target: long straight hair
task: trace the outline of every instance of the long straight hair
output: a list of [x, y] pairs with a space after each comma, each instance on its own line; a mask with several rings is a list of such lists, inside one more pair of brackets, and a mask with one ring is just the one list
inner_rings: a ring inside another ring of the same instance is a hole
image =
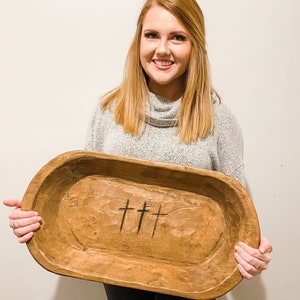
[[140, 60], [140, 46], [143, 22], [147, 13], [152, 6], [157, 5], [164, 8], [174, 15], [187, 31], [191, 41], [192, 47], [189, 65], [186, 75], [186, 86], [182, 97], [177, 130], [181, 140], [187, 144], [199, 138], [205, 138], [213, 129], [214, 123], [212, 101], [212, 94], [214, 91], [211, 86], [209, 65], [206, 48], [205, 27], [203, 14], [196, 0], [147, 0], [142, 9], [138, 18], [136, 32], [132, 43], [128, 52], [123, 75], [123, 80], [119, 87], [107, 94], [102, 104], [103, 110], [115, 102], [114, 113], [115, 121], [123, 126], [125, 131], [135, 136], [141, 135], [145, 122], [145, 101], [149, 94], [147, 83], [147, 77], [144, 72]]

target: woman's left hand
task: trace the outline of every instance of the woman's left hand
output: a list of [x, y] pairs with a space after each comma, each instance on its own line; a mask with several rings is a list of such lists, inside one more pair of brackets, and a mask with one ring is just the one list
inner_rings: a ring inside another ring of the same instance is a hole
[[238, 263], [238, 269], [241, 275], [246, 279], [250, 279], [257, 275], [259, 275], [262, 271], [267, 269], [268, 265], [271, 260], [272, 247], [269, 241], [266, 237], [262, 237], [260, 243], [259, 247], [258, 249], [250, 247], [246, 244], [241, 242], [236, 245], [235, 250], [235, 257]]

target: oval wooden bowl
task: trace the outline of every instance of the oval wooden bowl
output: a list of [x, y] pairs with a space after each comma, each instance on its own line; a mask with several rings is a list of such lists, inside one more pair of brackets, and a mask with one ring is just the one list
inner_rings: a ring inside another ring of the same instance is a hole
[[218, 297], [229, 291], [241, 281], [234, 255], [234, 247], [240, 240], [256, 248], [259, 242], [259, 224], [254, 206], [246, 190], [235, 180], [221, 173], [162, 163], [157, 163], [84, 151], [71, 151], [54, 158], [38, 172], [29, 185], [22, 202], [22, 210], [36, 210], [42, 218], [42, 225], [28, 244], [28, 248], [37, 262], [47, 270], [59, 274], [89, 280], [169, 294], [194, 299], [208, 299]]

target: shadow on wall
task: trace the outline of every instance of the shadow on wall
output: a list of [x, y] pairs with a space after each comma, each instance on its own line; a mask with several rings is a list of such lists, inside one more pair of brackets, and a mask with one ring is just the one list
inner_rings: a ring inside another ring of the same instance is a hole
[[267, 295], [265, 287], [263, 283], [262, 278], [263, 277], [259, 276], [255, 278], [250, 280], [244, 280], [228, 294], [220, 298], [217, 299], [219, 300], [267, 300]]
[[[104, 289], [102, 284], [94, 282], [66, 277], [60, 277], [58, 284], [57, 290], [52, 300], [82, 300], [86, 299], [91, 300], [106, 300]], [[266, 290], [260, 276], [249, 281], [245, 280], [242, 282], [228, 294], [218, 299], [221, 300], [267, 300]]]
[[57, 289], [55, 294], [51, 300], [106, 300], [106, 298], [103, 286], [99, 283], [90, 281], [66, 277], [61, 276], [59, 279]]

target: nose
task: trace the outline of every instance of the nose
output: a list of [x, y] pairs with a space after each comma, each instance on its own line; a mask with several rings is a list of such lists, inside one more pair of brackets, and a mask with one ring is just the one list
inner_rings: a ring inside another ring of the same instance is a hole
[[168, 44], [168, 40], [166, 39], [161, 39], [160, 38], [159, 43], [157, 47], [157, 50], [156, 51], [157, 55], [162, 55], [160, 56], [166, 55], [170, 55], [171, 52]]

